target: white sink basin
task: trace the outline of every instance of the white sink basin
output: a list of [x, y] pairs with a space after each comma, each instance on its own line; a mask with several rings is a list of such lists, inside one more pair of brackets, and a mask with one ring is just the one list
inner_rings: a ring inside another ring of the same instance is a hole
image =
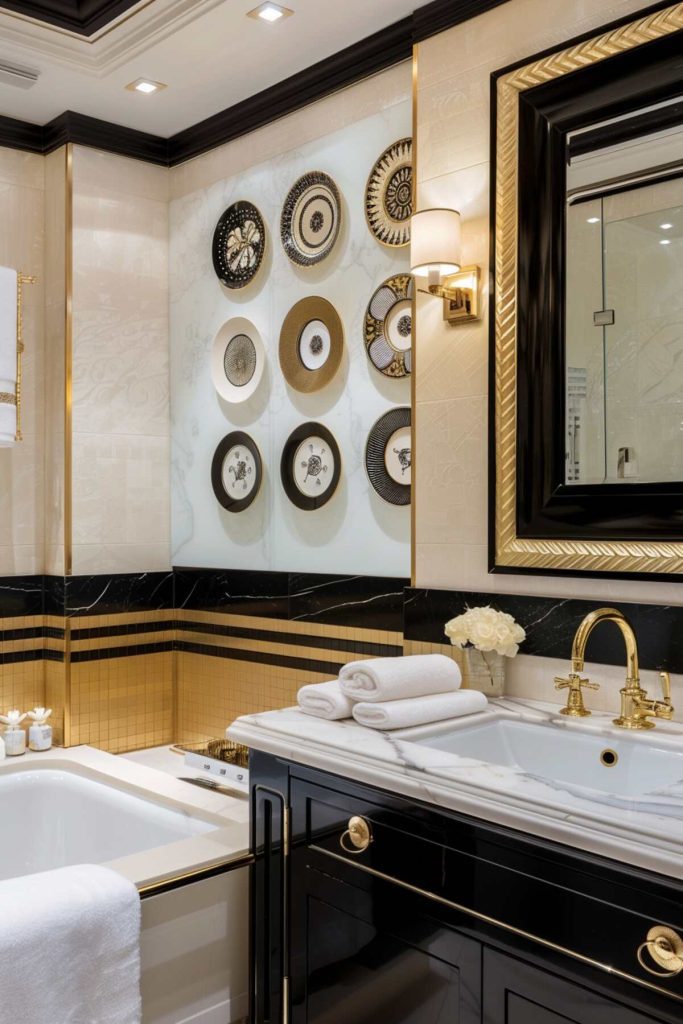
[[561, 728], [547, 724], [502, 719], [495, 721], [452, 725], [426, 731], [411, 730], [410, 741], [419, 745], [500, 766], [515, 767], [543, 781], [600, 791], [617, 796], [634, 798], [657, 791], [683, 780], [683, 750], [657, 744], [656, 735], [637, 735], [592, 734], [577, 727]]

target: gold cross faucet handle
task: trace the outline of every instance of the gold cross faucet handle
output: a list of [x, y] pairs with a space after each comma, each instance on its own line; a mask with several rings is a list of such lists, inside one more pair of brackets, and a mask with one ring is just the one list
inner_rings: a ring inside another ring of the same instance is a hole
[[555, 677], [555, 689], [568, 689], [567, 705], [561, 710], [561, 714], [576, 717], [583, 717], [588, 716], [592, 713], [584, 707], [582, 689], [599, 690], [599, 684], [594, 683], [576, 673], [570, 673], [569, 677]]

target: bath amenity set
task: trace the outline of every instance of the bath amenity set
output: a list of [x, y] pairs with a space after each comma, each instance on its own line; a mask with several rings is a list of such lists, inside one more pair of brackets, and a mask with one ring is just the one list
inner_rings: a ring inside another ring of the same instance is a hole
[[26, 752], [26, 732], [21, 723], [28, 717], [32, 723], [29, 729], [29, 748], [33, 751], [40, 751], [49, 750], [52, 745], [52, 728], [47, 721], [53, 710], [40, 707], [36, 707], [30, 711], [22, 714], [19, 710], [11, 710], [5, 715], [0, 715], [0, 722], [4, 723], [6, 727], [4, 735], [0, 737], [0, 761], [6, 756], [20, 756]]
[[329, 720], [340, 720], [352, 717], [361, 725], [384, 730], [406, 728], [484, 711], [487, 706], [487, 697], [478, 691], [460, 689], [462, 680], [459, 665], [443, 654], [371, 659], [349, 663], [341, 669], [338, 679], [302, 687], [297, 696], [299, 707], [304, 713]]

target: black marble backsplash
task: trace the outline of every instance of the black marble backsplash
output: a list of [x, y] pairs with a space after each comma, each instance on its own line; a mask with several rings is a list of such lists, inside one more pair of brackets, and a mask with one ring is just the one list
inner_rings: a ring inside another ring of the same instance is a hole
[[83, 575], [67, 577], [45, 576], [45, 614], [64, 616], [68, 618], [91, 615], [163, 610], [173, 609], [173, 571], [126, 574], [96, 575]]

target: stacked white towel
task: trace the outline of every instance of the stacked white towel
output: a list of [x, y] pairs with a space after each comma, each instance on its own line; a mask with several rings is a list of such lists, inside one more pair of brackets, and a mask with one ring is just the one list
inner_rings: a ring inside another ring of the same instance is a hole
[[134, 885], [112, 870], [97, 865], [81, 865], [0, 881], [0, 1021], [33, 1024], [141, 1024], [140, 976], [140, 898]]
[[17, 371], [17, 272], [10, 268], [0, 266], [0, 448], [14, 445], [16, 432], [16, 403], [12, 400], [16, 395]]
[[304, 686], [298, 692], [299, 707], [305, 713], [328, 720], [343, 720], [352, 716], [359, 724], [382, 730], [407, 728], [482, 711], [487, 707], [487, 698], [478, 691], [461, 690], [461, 672], [456, 662], [444, 655], [435, 654], [361, 660], [352, 662], [342, 668], [338, 680]]

